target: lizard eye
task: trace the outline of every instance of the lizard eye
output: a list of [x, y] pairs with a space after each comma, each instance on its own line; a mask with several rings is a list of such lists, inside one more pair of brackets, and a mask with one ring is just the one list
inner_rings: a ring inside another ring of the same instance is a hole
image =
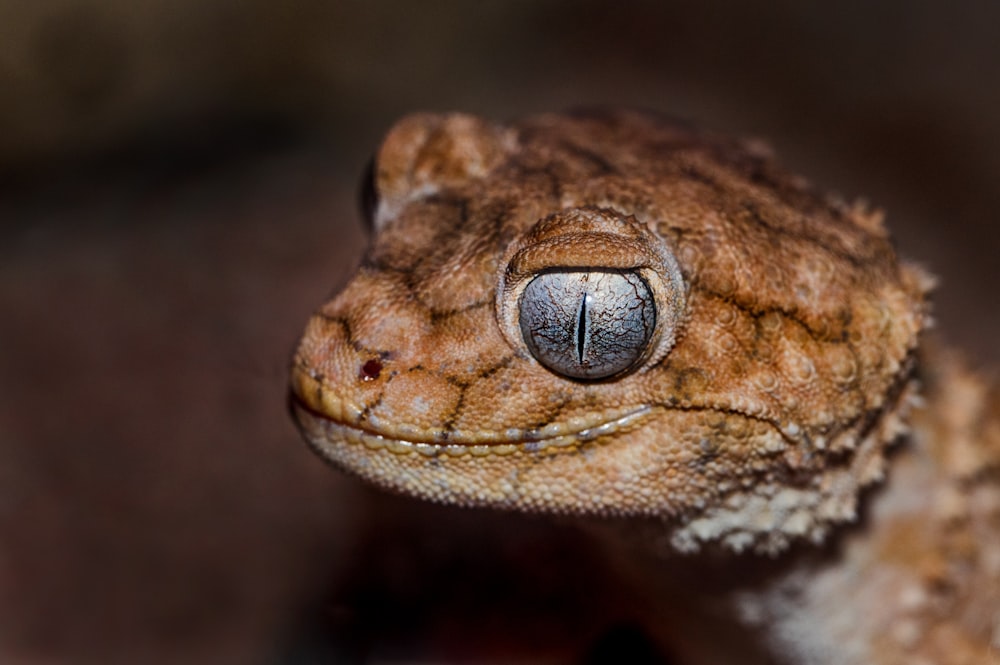
[[644, 357], [656, 326], [656, 307], [648, 283], [634, 271], [555, 271], [538, 274], [524, 289], [519, 304], [519, 323], [521, 334], [530, 353], [548, 369], [571, 378], [591, 380], [606, 378], [626, 371]]
[[547, 370], [565, 378], [592, 381], [615, 378], [657, 366], [671, 351], [686, 316], [686, 285], [674, 254], [666, 241], [651, 231], [648, 224], [611, 208], [586, 206], [560, 209], [535, 223], [511, 242], [501, 260], [498, 273], [495, 304], [497, 321], [501, 333], [520, 358], [531, 358]]

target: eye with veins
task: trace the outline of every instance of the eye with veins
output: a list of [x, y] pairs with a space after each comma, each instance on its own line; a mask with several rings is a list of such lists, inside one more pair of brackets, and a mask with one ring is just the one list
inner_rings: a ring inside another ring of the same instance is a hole
[[539, 274], [525, 287], [520, 300], [520, 331], [528, 350], [544, 366], [557, 373], [574, 379], [595, 380], [614, 376], [631, 368], [644, 356], [656, 327], [656, 307], [649, 286], [640, 275], [632, 271], [579, 270], [546, 272]]
[[589, 381], [624, 378], [633, 373], [639, 374], [659, 364], [669, 353], [685, 320], [687, 287], [669, 242], [651, 231], [650, 223], [611, 208], [585, 206], [563, 208], [541, 219], [512, 240], [502, 257], [497, 275], [495, 307], [499, 330], [519, 358], [530, 358], [549, 371], [569, 379]]

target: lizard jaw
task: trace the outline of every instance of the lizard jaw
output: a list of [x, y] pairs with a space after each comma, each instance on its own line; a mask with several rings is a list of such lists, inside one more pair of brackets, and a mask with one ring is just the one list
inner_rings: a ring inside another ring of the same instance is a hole
[[328, 415], [312, 407], [293, 390], [289, 393], [290, 407], [294, 418], [313, 446], [329, 457], [334, 443], [343, 442], [362, 445], [371, 450], [384, 449], [395, 454], [406, 455], [415, 453], [428, 457], [444, 455], [452, 457], [464, 456], [507, 455], [514, 453], [554, 452], [573, 449], [587, 443], [596, 441], [633, 426], [654, 410], [649, 406], [644, 406], [587, 427], [547, 435], [546, 430], [512, 430], [509, 437], [499, 439], [492, 436], [481, 439], [458, 435], [444, 430], [437, 433], [434, 441], [409, 440], [383, 432], [348, 423]]

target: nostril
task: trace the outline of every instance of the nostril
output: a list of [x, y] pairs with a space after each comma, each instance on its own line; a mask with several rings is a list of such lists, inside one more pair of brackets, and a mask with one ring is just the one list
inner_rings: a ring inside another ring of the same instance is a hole
[[379, 378], [382, 367], [381, 362], [377, 359], [370, 359], [361, 366], [359, 373], [359, 378], [365, 381], [375, 380]]

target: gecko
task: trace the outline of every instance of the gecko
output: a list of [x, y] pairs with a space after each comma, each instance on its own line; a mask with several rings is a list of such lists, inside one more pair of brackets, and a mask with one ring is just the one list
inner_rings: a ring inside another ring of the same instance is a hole
[[782, 167], [764, 142], [723, 136], [661, 115], [625, 109], [541, 114], [504, 124], [462, 113], [410, 115], [391, 128], [372, 163], [363, 200], [372, 240], [354, 277], [310, 318], [292, 361], [289, 398], [296, 423], [311, 446], [335, 466], [387, 490], [443, 504], [547, 514], [594, 524], [660, 597], [659, 626], [652, 629], [681, 663], [1000, 664], [1000, 391], [931, 332], [932, 275], [896, 254], [881, 211], [825, 192]]

